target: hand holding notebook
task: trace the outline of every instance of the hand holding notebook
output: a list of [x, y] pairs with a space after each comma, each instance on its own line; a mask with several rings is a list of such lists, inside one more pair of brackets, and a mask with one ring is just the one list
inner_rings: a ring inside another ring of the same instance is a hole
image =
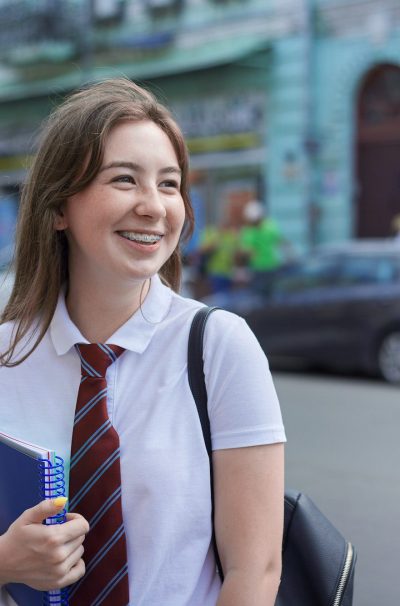
[[70, 513], [66, 514], [65, 506], [65, 485], [63, 461], [54, 451], [0, 432], [0, 586], [4, 584], [8, 592], [19, 606], [68, 605], [68, 591], [63, 588], [79, 579], [84, 574], [84, 565], [81, 558], [83, 551], [82, 544], [89, 525], [80, 514]]
[[57, 505], [59, 498], [52, 500], [44, 500], [34, 507], [24, 511], [21, 515], [0, 538], [0, 584], [17, 583], [23, 583], [40, 591], [45, 591], [73, 584], [84, 574], [84, 566], [82, 558], [83, 550], [82, 545], [85, 535], [88, 530], [88, 524], [81, 515], [72, 513], [67, 514], [67, 523], [60, 525], [42, 525], [43, 520], [59, 513], [64, 508], [65, 498]]

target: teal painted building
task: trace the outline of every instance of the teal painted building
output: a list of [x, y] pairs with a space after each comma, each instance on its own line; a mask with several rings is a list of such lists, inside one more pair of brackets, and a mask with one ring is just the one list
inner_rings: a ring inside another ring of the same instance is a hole
[[288, 0], [78, 0], [16, 0], [0, 4], [0, 187], [4, 198], [15, 195], [35, 147], [35, 133], [42, 118], [70, 90], [91, 80], [122, 74], [148, 86], [171, 107], [185, 133], [191, 154], [192, 190], [200, 222], [217, 222], [227, 215], [239, 223], [243, 204], [252, 197], [264, 200], [268, 212], [277, 220], [286, 236], [300, 252], [319, 244], [356, 237], [390, 235], [392, 217], [400, 211], [400, 85], [400, 8], [398, 1]]

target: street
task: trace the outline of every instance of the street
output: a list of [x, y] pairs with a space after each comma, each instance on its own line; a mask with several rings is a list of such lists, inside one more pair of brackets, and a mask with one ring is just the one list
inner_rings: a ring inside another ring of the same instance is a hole
[[353, 606], [394, 606], [400, 603], [400, 473], [399, 469], [400, 453], [399, 429], [400, 425], [400, 389], [379, 381], [344, 378], [331, 375], [273, 372], [276, 387], [280, 400], [288, 441], [286, 449], [286, 486], [296, 488], [308, 494], [344, 535], [356, 548], [358, 556], [356, 568]]

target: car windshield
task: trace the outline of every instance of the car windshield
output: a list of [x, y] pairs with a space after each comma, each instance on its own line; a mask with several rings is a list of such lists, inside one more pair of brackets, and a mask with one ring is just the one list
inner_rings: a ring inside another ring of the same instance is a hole
[[374, 284], [387, 284], [399, 280], [400, 257], [392, 256], [371, 255], [327, 254], [308, 258], [291, 267], [277, 274], [272, 284], [267, 289], [275, 294], [300, 292], [306, 290], [329, 287], [338, 287]]
[[336, 281], [339, 271], [339, 259], [331, 256], [329, 257], [311, 257], [289, 268], [276, 276], [276, 279], [271, 287], [272, 292], [276, 294], [296, 292], [308, 289], [331, 285], [332, 281]]
[[346, 284], [358, 284], [389, 283], [394, 281], [398, 278], [399, 272], [399, 259], [392, 257], [365, 256], [361, 256], [347, 257], [342, 264], [340, 275], [341, 283]]

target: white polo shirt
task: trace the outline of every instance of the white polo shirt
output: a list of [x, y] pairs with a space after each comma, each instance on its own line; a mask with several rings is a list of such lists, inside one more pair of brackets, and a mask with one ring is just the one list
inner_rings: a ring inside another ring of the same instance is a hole
[[[155, 276], [143, 305], [107, 342], [126, 348], [125, 352], [107, 371], [109, 417], [120, 437], [123, 514], [127, 539], [131, 606], [215, 606], [220, 586], [210, 542], [211, 534], [209, 464], [197, 411], [188, 383], [187, 370], [187, 345], [191, 321], [201, 303], [176, 295]], [[226, 311], [218, 311], [211, 315], [205, 332], [204, 353], [213, 449], [233, 448], [286, 441], [280, 409], [265, 355], [244, 320]], [[68, 470], [74, 413], [80, 378], [80, 361], [73, 344], [86, 342], [66, 311], [65, 298], [61, 295], [50, 327], [41, 343], [26, 361], [14, 368], [0, 368], [0, 430], [54, 450], [64, 458]], [[12, 324], [0, 325], [0, 348], [10, 338]], [[4, 589], [0, 595], [0, 606], [13, 604]]]

